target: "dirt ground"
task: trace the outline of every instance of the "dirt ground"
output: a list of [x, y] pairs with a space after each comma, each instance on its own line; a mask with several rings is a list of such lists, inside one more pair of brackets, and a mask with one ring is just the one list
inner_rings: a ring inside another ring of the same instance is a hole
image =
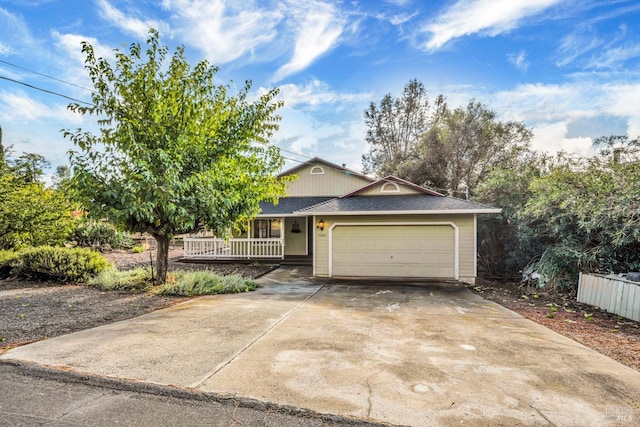
[[[102, 292], [92, 287], [0, 279], [0, 353], [11, 347], [68, 333], [138, 316], [185, 300], [185, 298], [152, 296], [145, 293]], [[479, 279], [476, 285], [469, 288], [483, 297], [502, 305], [528, 318], [626, 365], [640, 371], [640, 324], [578, 302], [571, 295], [538, 292], [534, 289], [528, 289], [516, 283], [498, 282]], [[169, 269], [212, 270], [222, 274], [237, 274], [253, 278], [268, 272], [273, 267], [266, 265], [236, 264], [186, 264], [175, 261], [182, 255], [182, 248], [171, 248]], [[151, 263], [149, 251], [137, 254], [127, 251], [114, 251], [104, 255], [121, 270]]]
[[[187, 298], [154, 296], [143, 292], [104, 292], [90, 286], [64, 285], [57, 283], [45, 283], [11, 279], [0, 280], [0, 353], [12, 347], [110, 323], [134, 317], [184, 301]], [[169, 269], [198, 270], [212, 270], [222, 274], [239, 274], [245, 277], [254, 278], [270, 270], [272, 266], [262, 265], [222, 264], [214, 265], [192, 264], [180, 263], [176, 261], [182, 254], [182, 248], [171, 248]], [[120, 269], [126, 269], [141, 265], [149, 266], [149, 252], [135, 254], [129, 251], [114, 251], [103, 255]]]
[[607, 312], [598, 308], [577, 302], [575, 295], [547, 292], [540, 292], [517, 283], [501, 282], [478, 279], [475, 286], [468, 286], [472, 291], [521, 315], [599, 352], [621, 363], [640, 371], [640, 323]]

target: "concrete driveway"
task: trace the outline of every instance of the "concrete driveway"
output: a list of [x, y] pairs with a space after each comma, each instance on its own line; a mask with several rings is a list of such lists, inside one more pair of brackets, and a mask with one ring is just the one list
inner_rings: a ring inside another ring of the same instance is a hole
[[640, 373], [614, 361], [472, 293], [460, 285], [451, 283], [420, 283], [418, 287], [405, 282], [312, 280], [308, 269], [281, 268], [260, 279], [261, 289], [248, 294], [203, 297], [137, 318], [13, 349], [0, 357], [79, 372], [244, 397], [310, 409], [320, 412], [406, 425], [637, 425], [640, 419]]

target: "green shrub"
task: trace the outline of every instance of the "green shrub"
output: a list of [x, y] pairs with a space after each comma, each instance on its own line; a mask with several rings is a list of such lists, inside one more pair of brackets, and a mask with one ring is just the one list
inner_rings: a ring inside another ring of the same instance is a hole
[[96, 286], [102, 290], [107, 291], [127, 291], [142, 290], [152, 286], [151, 276], [151, 272], [149, 268], [138, 268], [124, 271], [120, 271], [113, 269], [109, 269], [105, 270], [89, 281], [90, 285]]
[[220, 276], [208, 271], [202, 271], [190, 272], [178, 271], [169, 275], [166, 283], [154, 289], [153, 293], [159, 295], [187, 296], [206, 295], [246, 292], [257, 289], [257, 284], [251, 280], [249, 280], [237, 275], [225, 276]]
[[106, 244], [115, 249], [128, 249], [133, 247], [133, 240], [129, 234], [118, 230], [115, 226], [105, 221], [88, 220], [84, 219], [79, 223], [74, 232], [73, 238], [78, 245], [84, 247], [99, 247]]
[[140, 253], [144, 252], [144, 247], [137, 245], [135, 246], [133, 246], [132, 251], [134, 253]]
[[44, 246], [21, 250], [12, 270], [12, 274], [29, 279], [50, 280], [65, 282], [83, 283], [108, 268], [110, 264], [101, 254], [86, 248], [68, 248]]
[[42, 183], [32, 182], [26, 182], [15, 173], [0, 174], [0, 249], [19, 249], [32, 246], [47, 245], [62, 245], [69, 239], [76, 222], [70, 215], [70, 206], [63, 193], [45, 187]]
[[13, 267], [13, 264], [17, 263], [18, 257], [18, 252], [9, 250], [0, 250], [0, 278], [5, 278], [9, 276]]

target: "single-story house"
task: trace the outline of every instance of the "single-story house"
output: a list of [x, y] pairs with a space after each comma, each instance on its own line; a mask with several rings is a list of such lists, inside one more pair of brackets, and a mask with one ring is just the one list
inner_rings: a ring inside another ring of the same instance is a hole
[[500, 213], [500, 209], [447, 196], [393, 176], [375, 179], [319, 158], [315, 158], [282, 173], [281, 176], [296, 174], [297, 178], [288, 184], [286, 196], [280, 198], [277, 204], [261, 203], [261, 212], [252, 222], [245, 233], [228, 239], [185, 238], [185, 258], [214, 259], [274, 259], [290, 257], [309, 257], [312, 261], [314, 275], [322, 277], [391, 277], [451, 279], [474, 283], [477, 272], [477, 214]]

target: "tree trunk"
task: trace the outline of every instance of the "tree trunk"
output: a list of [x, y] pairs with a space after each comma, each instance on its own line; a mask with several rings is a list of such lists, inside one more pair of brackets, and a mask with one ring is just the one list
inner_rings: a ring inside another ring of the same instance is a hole
[[155, 285], [165, 284], [166, 280], [168, 268], [168, 257], [170, 240], [167, 236], [161, 235], [155, 235], [154, 237], [157, 243], [156, 266]]

